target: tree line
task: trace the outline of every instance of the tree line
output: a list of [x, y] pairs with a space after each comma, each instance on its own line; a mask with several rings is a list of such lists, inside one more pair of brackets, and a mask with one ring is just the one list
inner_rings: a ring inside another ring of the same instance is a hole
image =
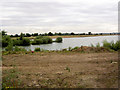
[[[77, 34], [73, 32], [69, 33], [63, 33], [59, 32], [59, 33], [54, 32], [56, 33], [49, 32], [47, 33], [42, 34], [36, 33], [31, 33], [33, 34], [27, 33], [22, 33], [24, 37], [38, 36], [55, 36], [60, 35], [58, 36], [67, 35], [106, 35], [104, 34], [113, 35], [120, 34], [120, 33], [94, 33], [90, 32], [86, 33], [77, 33]], [[14, 34], [16, 35], [10, 35], [10, 37], [20, 37], [20, 35], [18, 34]], [[2, 33], [2, 35], [8, 35], [5, 33], [7, 32], [3, 30]]]
[[10, 39], [12, 38], [8, 35], [7, 35], [5, 31], [2, 31], [2, 47], [6, 47], [11, 48], [14, 46], [29, 46], [30, 44], [34, 45], [45, 44], [49, 44], [53, 42], [59, 42], [57, 43], [62, 42], [62, 38], [60, 37], [56, 38], [56, 39], [55, 41], [51, 40], [53, 39], [47, 36], [36, 36], [36, 38], [32, 40], [28, 39], [30, 38], [24, 37], [24, 34], [22, 33], [21, 32], [20, 36], [14, 39]]

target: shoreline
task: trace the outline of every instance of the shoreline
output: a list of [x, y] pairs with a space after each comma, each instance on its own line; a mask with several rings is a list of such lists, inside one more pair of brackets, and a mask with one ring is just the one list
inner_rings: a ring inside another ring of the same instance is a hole
[[[103, 36], [115, 36], [113, 35], [58, 35], [54, 36], [47, 36], [53, 39], [58, 38], [56, 37], [69, 38], [82, 37], [90, 37]], [[36, 37], [31, 36], [33, 37], [26, 37], [24, 38], [34, 39], [37, 37], [35, 36]], [[20, 37], [11, 37], [11, 39], [15, 39]]]

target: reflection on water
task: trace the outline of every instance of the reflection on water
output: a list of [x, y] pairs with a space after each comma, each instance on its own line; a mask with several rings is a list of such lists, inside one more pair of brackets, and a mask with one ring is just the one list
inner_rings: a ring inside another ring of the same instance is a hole
[[80, 46], [78, 47], [83, 46], [91, 46], [91, 44], [95, 45], [99, 42], [101, 46], [103, 44], [101, 43], [105, 40], [107, 40], [109, 42], [114, 41], [115, 43], [118, 39], [118, 36], [116, 35], [113, 36], [103, 36], [89, 37], [84, 37], [70, 38], [63, 38], [63, 42], [61, 43], [55, 43], [55, 42], [51, 44], [34, 45], [26, 46], [24, 48], [28, 50], [30, 49], [33, 50], [37, 47], [40, 47], [41, 49], [50, 50], [59, 50], [70, 47], [75, 48], [73, 47]]

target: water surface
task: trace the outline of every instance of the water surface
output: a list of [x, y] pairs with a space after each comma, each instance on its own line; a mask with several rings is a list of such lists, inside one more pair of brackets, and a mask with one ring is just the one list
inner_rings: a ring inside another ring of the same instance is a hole
[[96, 45], [98, 43], [100, 43], [100, 45], [104, 44], [102, 43], [105, 39], [106, 40], [109, 42], [114, 41], [114, 42], [118, 41], [118, 35], [114, 35], [112, 36], [102, 36], [88, 37], [83, 37], [69, 38], [63, 38], [63, 42], [61, 43], [55, 43], [55, 42], [51, 44], [47, 44], [37, 45], [24, 46], [25, 49], [29, 50], [29, 49], [33, 50], [37, 47], [42, 48], [40, 49], [51, 50], [59, 50], [71, 47], [73, 48], [77, 46], [79, 47], [82, 46], [91, 46], [91, 44]]

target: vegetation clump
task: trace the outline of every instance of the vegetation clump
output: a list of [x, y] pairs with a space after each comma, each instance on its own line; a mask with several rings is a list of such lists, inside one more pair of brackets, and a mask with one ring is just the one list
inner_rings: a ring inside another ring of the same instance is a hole
[[[3, 35], [2, 38], [2, 47], [13, 46], [29, 46], [30, 44], [30, 40], [28, 38], [24, 38], [22, 34], [22, 32], [20, 38], [14, 39], [12, 40], [9, 35]], [[9, 44], [10, 44], [10, 45], [9, 46]]]
[[44, 44], [48, 44], [52, 43], [52, 39], [49, 37], [42, 36], [38, 36], [34, 39], [35, 40], [31, 42], [33, 46], [34, 45]]
[[111, 42], [110, 43], [105, 40], [104, 42], [103, 40], [103, 47], [117, 51], [120, 50], [120, 40], [114, 43], [113, 41]]
[[57, 43], [62, 42], [62, 37], [57, 37], [56, 40], [56, 42], [59, 42]]
[[40, 48], [35, 48], [34, 52], [35, 51], [40, 51]]

